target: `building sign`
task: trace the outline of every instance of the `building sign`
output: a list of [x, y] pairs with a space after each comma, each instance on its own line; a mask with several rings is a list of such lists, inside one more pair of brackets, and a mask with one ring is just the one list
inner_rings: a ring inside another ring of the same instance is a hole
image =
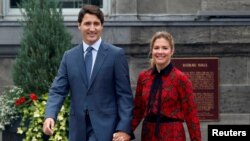
[[205, 121], [218, 120], [218, 84], [219, 86], [218, 79], [218, 58], [172, 58], [172, 61], [174, 65], [175, 66], [180, 70], [188, 75], [193, 85], [193, 90], [198, 110], [198, 115], [200, 119], [201, 120]]

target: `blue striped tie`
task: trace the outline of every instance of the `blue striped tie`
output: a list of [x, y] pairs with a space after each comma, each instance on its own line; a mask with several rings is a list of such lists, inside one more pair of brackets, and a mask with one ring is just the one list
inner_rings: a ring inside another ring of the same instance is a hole
[[93, 59], [92, 54], [93, 47], [88, 47], [86, 50], [87, 53], [85, 55], [85, 61], [86, 71], [88, 79], [88, 84], [89, 84], [91, 76], [91, 72]]

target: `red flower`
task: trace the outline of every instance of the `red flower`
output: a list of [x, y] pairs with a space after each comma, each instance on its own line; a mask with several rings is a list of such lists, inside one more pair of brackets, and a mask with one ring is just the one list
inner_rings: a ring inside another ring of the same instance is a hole
[[38, 98], [35, 93], [30, 93], [29, 96], [32, 101], [39, 99]]
[[17, 101], [16, 99], [15, 105], [18, 106], [22, 104], [26, 101], [25, 97], [23, 97], [19, 98]]
[[19, 100], [16, 100], [15, 103], [16, 106], [19, 106], [20, 104]]

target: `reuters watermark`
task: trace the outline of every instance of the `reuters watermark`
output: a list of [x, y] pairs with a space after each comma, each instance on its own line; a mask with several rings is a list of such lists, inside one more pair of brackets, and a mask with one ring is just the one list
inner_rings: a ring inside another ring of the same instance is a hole
[[208, 141], [213, 141], [217, 139], [231, 139], [239, 141], [250, 141], [250, 125], [208, 125]]

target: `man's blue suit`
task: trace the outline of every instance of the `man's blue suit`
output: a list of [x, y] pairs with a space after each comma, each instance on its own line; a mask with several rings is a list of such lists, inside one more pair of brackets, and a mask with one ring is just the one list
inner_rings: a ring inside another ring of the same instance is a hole
[[89, 86], [87, 84], [88, 82], [84, 62], [84, 53], [82, 44], [79, 45], [65, 52], [59, 68], [58, 73], [53, 82], [49, 92], [49, 98], [47, 102], [45, 117], [47, 118], [52, 117], [56, 122], [57, 115], [63, 103], [65, 98], [70, 91], [71, 102], [70, 106], [69, 129], [69, 141], [86, 141], [86, 129], [85, 118], [86, 110], [88, 110], [89, 115], [93, 129], [98, 141], [112, 141], [112, 134], [116, 131], [123, 131], [129, 133], [131, 132], [131, 124], [133, 105], [133, 97], [130, 85], [128, 65], [123, 49], [113, 46], [102, 41], [98, 51]]

